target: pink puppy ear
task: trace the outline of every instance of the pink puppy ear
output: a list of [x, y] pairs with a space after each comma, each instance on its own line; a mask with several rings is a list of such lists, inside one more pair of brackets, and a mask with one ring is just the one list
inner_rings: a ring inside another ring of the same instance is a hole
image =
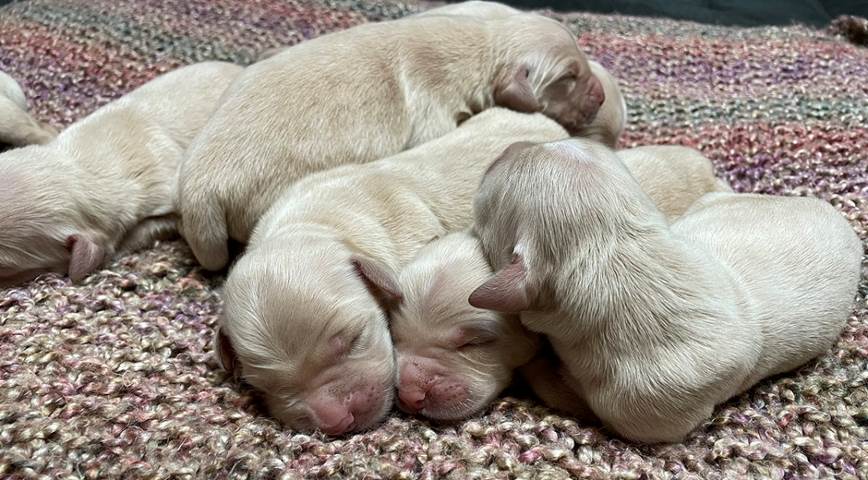
[[103, 262], [105, 258], [105, 251], [103, 247], [87, 237], [79, 234], [74, 234], [67, 237], [67, 248], [71, 253], [68, 271], [69, 276], [73, 282], [77, 282], [98, 268]]
[[359, 254], [354, 254], [351, 258], [351, 262], [356, 270], [361, 276], [369, 289], [385, 309], [389, 309], [401, 301], [402, 295], [396, 279], [398, 277], [388, 267], [367, 256]]
[[515, 255], [511, 263], [497, 272], [487, 281], [471, 293], [468, 301], [473, 307], [507, 313], [517, 313], [529, 309], [536, 296], [528, 284], [528, 274], [526, 266], [520, 255]]
[[520, 112], [529, 113], [542, 111], [542, 107], [535, 95], [529, 81], [529, 71], [527, 67], [522, 66], [509, 75], [506, 80], [495, 86], [494, 97], [495, 104], [499, 106]]

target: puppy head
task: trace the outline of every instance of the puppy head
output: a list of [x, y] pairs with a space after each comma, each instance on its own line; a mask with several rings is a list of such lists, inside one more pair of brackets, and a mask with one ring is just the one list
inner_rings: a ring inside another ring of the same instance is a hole
[[505, 312], [517, 312], [543, 309], [550, 304], [551, 296], [560, 289], [552, 283], [563, 277], [558, 274], [561, 268], [569, 268], [576, 256], [585, 255], [589, 258], [603, 257], [624, 231], [623, 224], [630, 221], [630, 229], [641, 229], [653, 222], [666, 222], [615, 153], [599, 143], [583, 139], [569, 139], [545, 144], [518, 143], [511, 146], [498, 158], [485, 174], [474, 202], [475, 227], [483, 247], [496, 273], [470, 295], [469, 302], [476, 307]]
[[537, 348], [537, 337], [523, 328], [517, 316], [501, 314], [472, 307], [467, 301], [468, 295], [492, 273], [476, 238], [466, 233], [456, 233], [434, 241], [423, 249], [401, 273], [399, 282], [404, 298], [392, 314], [391, 327], [398, 363], [398, 404], [402, 410], [440, 420], [454, 420], [468, 417], [485, 407], [509, 384], [514, 369], [530, 360]]
[[104, 239], [87, 228], [78, 196], [80, 188], [72, 179], [77, 174], [55, 162], [57, 152], [37, 145], [8, 151], [0, 156], [0, 212], [0, 288], [15, 286], [48, 272], [68, 273], [73, 281], [78, 281], [101, 265], [107, 254]]
[[578, 132], [577, 136], [591, 139], [599, 142], [611, 148], [615, 148], [619, 138], [625, 128], [627, 113], [625, 100], [618, 85], [618, 81], [598, 62], [591, 60], [589, 64], [592, 72], [600, 81], [604, 92], [604, 101], [593, 120]]
[[230, 272], [224, 290], [225, 309], [215, 349], [223, 368], [238, 375], [261, 392], [271, 413], [289, 427], [301, 430], [318, 429], [332, 436], [366, 428], [382, 419], [391, 407], [395, 374], [393, 351], [383, 304], [391, 302], [398, 296], [392, 274], [369, 258], [353, 254], [337, 242], [306, 236], [298, 242], [287, 241], [260, 246], [244, 255]]
[[495, 54], [496, 72], [494, 91], [494, 104], [522, 112], [541, 112], [557, 121], [573, 135], [592, 121], [604, 100], [605, 96], [600, 80], [592, 73], [586, 55], [578, 49], [576, 37], [560, 23], [536, 14], [522, 13], [486, 22], [492, 32]]

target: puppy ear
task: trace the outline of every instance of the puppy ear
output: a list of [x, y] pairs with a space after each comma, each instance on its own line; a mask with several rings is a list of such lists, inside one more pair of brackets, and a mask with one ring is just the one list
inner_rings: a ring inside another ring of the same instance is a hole
[[74, 234], [67, 237], [66, 245], [71, 254], [69, 263], [68, 274], [73, 282], [77, 282], [81, 280], [100, 266], [103, 262], [105, 258], [105, 249], [91, 239], [84, 235], [78, 234]]
[[218, 363], [226, 372], [233, 376], [237, 376], [239, 365], [237, 359], [237, 355], [232, 345], [230, 340], [226, 334], [222, 332], [222, 328], [218, 326], [215, 332], [213, 350]]
[[399, 303], [402, 299], [402, 295], [397, 280], [397, 275], [390, 268], [371, 258], [360, 254], [355, 254], [351, 257], [351, 261], [356, 271], [362, 278], [368, 288], [381, 305], [387, 310]]
[[528, 272], [524, 261], [520, 255], [515, 254], [511, 263], [497, 272], [487, 281], [472, 292], [468, 300], [473, 307], [507, 313], [517, 313], [529, 309], [537, 294], [528, 282]]
[[496, 86], [494, 92], [494, 100], [496, 105], [520, 112], [529, 113], [542, 111], [542, 107], [538, 101], [529, 80], [529, 70], [527, 66], [522, 66], [516, 69]]

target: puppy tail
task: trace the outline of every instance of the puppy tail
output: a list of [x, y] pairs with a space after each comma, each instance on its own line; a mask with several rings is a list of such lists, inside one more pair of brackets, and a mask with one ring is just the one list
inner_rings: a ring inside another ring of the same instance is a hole
[[224, 210], [220, 207], [218, 199], [207, 196], [201, 201], [181, 202], [181, 218], [178, 222], [179, 231], [190, 247], [194, 255], [203, 268], [212, 271], [222, 270], [228, 264], [228, 233], [226, 219]]

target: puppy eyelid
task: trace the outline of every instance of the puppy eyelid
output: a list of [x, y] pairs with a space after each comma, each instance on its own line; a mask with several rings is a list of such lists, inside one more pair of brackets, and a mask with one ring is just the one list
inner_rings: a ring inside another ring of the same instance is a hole
[[360, 340], [364, 331], [359, 331], [355, 336], [351, 338], [347, 348], [346, 353], [347, 354], [355, 353], [358, 349], [360, 345]]
[[459, 327], [456, 333], [455, 340], [456, 347], [459, 348], [482, 345], [493, 342], [498, 339], [498, 333], [487, 326], [482, 326], [471, 325], [464, 327]]
[[361, 331], [352, 336], [342, 332], [332, 336], [330, 342], [332, 355], [337, 358], [347, 356], [355, 350], [359, 342], [358, 342], [363, 332]]

